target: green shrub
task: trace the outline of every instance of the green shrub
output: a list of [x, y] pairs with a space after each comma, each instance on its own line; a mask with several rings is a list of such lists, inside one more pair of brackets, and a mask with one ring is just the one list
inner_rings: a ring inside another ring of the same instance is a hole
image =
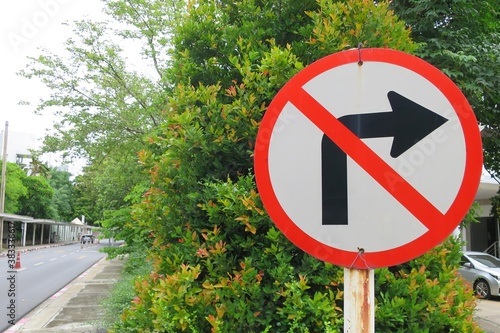
[[471, 286], [463, 280], [457, 271], [461, 255], [461, 242], [450, 236], [445, 242], [418, 258], [400, 266], [382, 269], [378, 270], [376, 275], [377, 303], [376, 322], [377, 332], [431, 333], [450, 332], [482, 332], [475, 323], [473, 315], [476, 304]]
[[[168, 274], [153, 273], [147, 279], [135, 282], [136, 295], [131, 308], [125, 311], [122, 322], [116, 326], [116, 333], [130, 330], [140, 332], [231, 332], [236, 326], [242, 332], [262, 332], [269, 328], [271, 332], [324, 332], [328, 329], [336, 331], [342, 327], [341, 308], [342, 292], [333, 281], [342, 279], [342, 269], [319, 261], [296, 249], [279, 231], [274, 228], [263, 212], [257, 193], [251, 188], [255, 186], [252, 176], [244, 176], [235, 183], [231, 181], [205, 184], [206, 190], [204, 195], [220, 198], [201, 205], [214, 228], [198, 231], [188, 224], [171, 232], [176, 238], [175, 244], [167, 244], [162, 251], [154, 256], [156, 271], [168, 271]], [[257, 240], [254, 235], [262, 232], [267, 236]], [[240, 262], [234, 258], [243, 258]]]
[[[253, 178], [245, 175], [236, 182], [205, 183], [205, 196], [219, 198], [200, 205], [215, 227], [198, 232], [190, 225], [175, 229], [176, 242], [163, 246], [163, 250], [155, 255], [155, 272], [148, 277], [135, 283], [136, 296], [132, 302], [133, 306], [126, 310], [120, 323], [116, 325], [116, 332], [230, 332], [237, 328], [242, 332], [341, 332], [343, 325], [342, 300], [343, 269], [322, 262], [296, 249], [265, 218], [258, 195], [252, 190]], [[481, 332], [473, 320], [475, 300], [471, 287], [457, 274], [461, 244], [451, 236], [442, 244], [422, 256], [403, 265], [376, 270], [376, 332], [434, 333], [451, 332]], [[253, 235], [265, 232], [265, 237], [257, 240]], [[235, 257], [246, 258], [239, 262]], [[158, 274], [167, 270], [169, 274]]]
[[[277, 90], [313, 58], [370, 41], [372, 47], [390, 47], [406, 51], [415, 49], [406, 26], [389, 11], [387, 2], [357, 1], [307, 3], [304, 8], [301, 1], [262, 2], [244, 1], [234, 2], [195, 1], [184, 18], [172, 32], [175, 37], [171, 73], [174, 88], [162, 127], [149, 137], [150, 148], [139, 153], [139, 160], [151, 176], [151, 187], [131, 212], [136, 222], [128, 225], [134, 232], [146, 235], [154, 271], [150, 275], [135, 281], [135, 297], [114, 327], [114, 332], [176, 332], [307, 333], [342, 332], [343, 269], [320, 261], [299, 250], [276, 229], [265, 212], [255, 185], [252, 169], [255, 137], [262, 117]], [[456, 277], [456, 261], [449, 261], [445, 251], [456, 254], [460, 247], [455, 243], [446, 243], [452, 250], [440, 250], [394, 270], [384, 269], [377, 272], [377, 329], [381, 332], [421, 332], [443, 333], [447, 329], [473, 333], [473, 296]], [[302, 24], [283, 30], [281, 10], [297, 18]], [[318, 9], [305, 15], [304, 10]], [[330, 44], [332, 35], [337, 44]], [[285, 33], [291, 40], [283, 40]]]

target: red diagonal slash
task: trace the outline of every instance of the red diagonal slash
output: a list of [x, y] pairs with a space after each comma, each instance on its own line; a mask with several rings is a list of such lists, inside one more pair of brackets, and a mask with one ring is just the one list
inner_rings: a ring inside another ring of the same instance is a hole
[[360, 139], [344, 125], [315, 99], [303, 89], [298, 89], [297, 93], [289, 96], [291, 103], [336, 144], [352, 159], [360, 166], [425, 226], [429, 229], [436, 227], [436, 223], [443, 219], [444, 215], [420, 193], [374, 152]]

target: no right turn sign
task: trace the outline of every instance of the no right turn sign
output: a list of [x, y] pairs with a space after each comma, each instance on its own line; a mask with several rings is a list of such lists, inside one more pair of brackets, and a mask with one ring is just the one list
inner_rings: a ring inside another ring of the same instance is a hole
[[371, 268], [395, 265], [409, 260], [427, 251], [448, 236], [460, 222], [471, 205], [478, 187], [482, 166], [482, 152], [479, 129], [472, 110], [460, 90], [439, 70], [420, 59], [402, 52], [386, 49], [362, 49], [361, 53], [363, 64], [359, 65], [359, 50], [341, 52], [321, 59], [294, 76], [278, 93], [267, 110], [259, 130], [255, 152], [255, 172], [260, 195], [271, 218], [290, 240], [305, 251], [320, 259], [346, 267]]

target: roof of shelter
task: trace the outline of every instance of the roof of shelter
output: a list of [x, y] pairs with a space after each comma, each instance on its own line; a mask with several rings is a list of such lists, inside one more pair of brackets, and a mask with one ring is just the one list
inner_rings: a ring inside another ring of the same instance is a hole
[[84, 226], [85, 228], [92, 229], [98, 228], [99, 227], [90, 226], [76, 223], [61, 222], [57, 222], [53, 220], [45, 219], [35, 219], [32, 217], [20, 215], [4, 213], [0, 213], [0, 218], [3, 218], [4, 221], [19, 222], [31, 223], [40, 224], [59, 225], [64, 226]]
[[5, 213], [0, 213], [0, 218], [3, 218], [4, 221], [21, 221], [26, 222], [24, 221], [34, 220], [34, 218], [32, 217], [20, 215]]
[[74, 224], [83, 225], [83, 222], [78, 218], [76, 218], [72, 220], [71, 223]]

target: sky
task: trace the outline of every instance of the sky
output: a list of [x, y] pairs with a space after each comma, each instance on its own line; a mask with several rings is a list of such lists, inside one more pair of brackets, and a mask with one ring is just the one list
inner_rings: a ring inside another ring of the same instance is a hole
[[[63, 50], [64, 42], [71, 34], [71, 27], [62, 25], [63, 23], [83, 19], [103, 20], [105, 16], [102, 12], [103, 5], [100, 0], [21, 0], [3, 2], [0, 14], [0, 96], [1, 100], [0, 109], [0, 131], [4, 131], [6, 122], [8, 122], [8, 133], [15, 132], [28, 133], [39, 140], [43, 138], [46, 129], [51, 128], [56, 118], [49, 115], [40, 116], [33, 113], [39, 99], [43, 96], [48, 96], [49, 90], [36, 79], [27, 79], [15, 74], [27, 66], [29, 61], [28, 57], [35, 57], [43, 53], [39, 48], [45, 48], [56, 54]], [[20, 100], [29, 101], [32, 105], [19, 105]]]

